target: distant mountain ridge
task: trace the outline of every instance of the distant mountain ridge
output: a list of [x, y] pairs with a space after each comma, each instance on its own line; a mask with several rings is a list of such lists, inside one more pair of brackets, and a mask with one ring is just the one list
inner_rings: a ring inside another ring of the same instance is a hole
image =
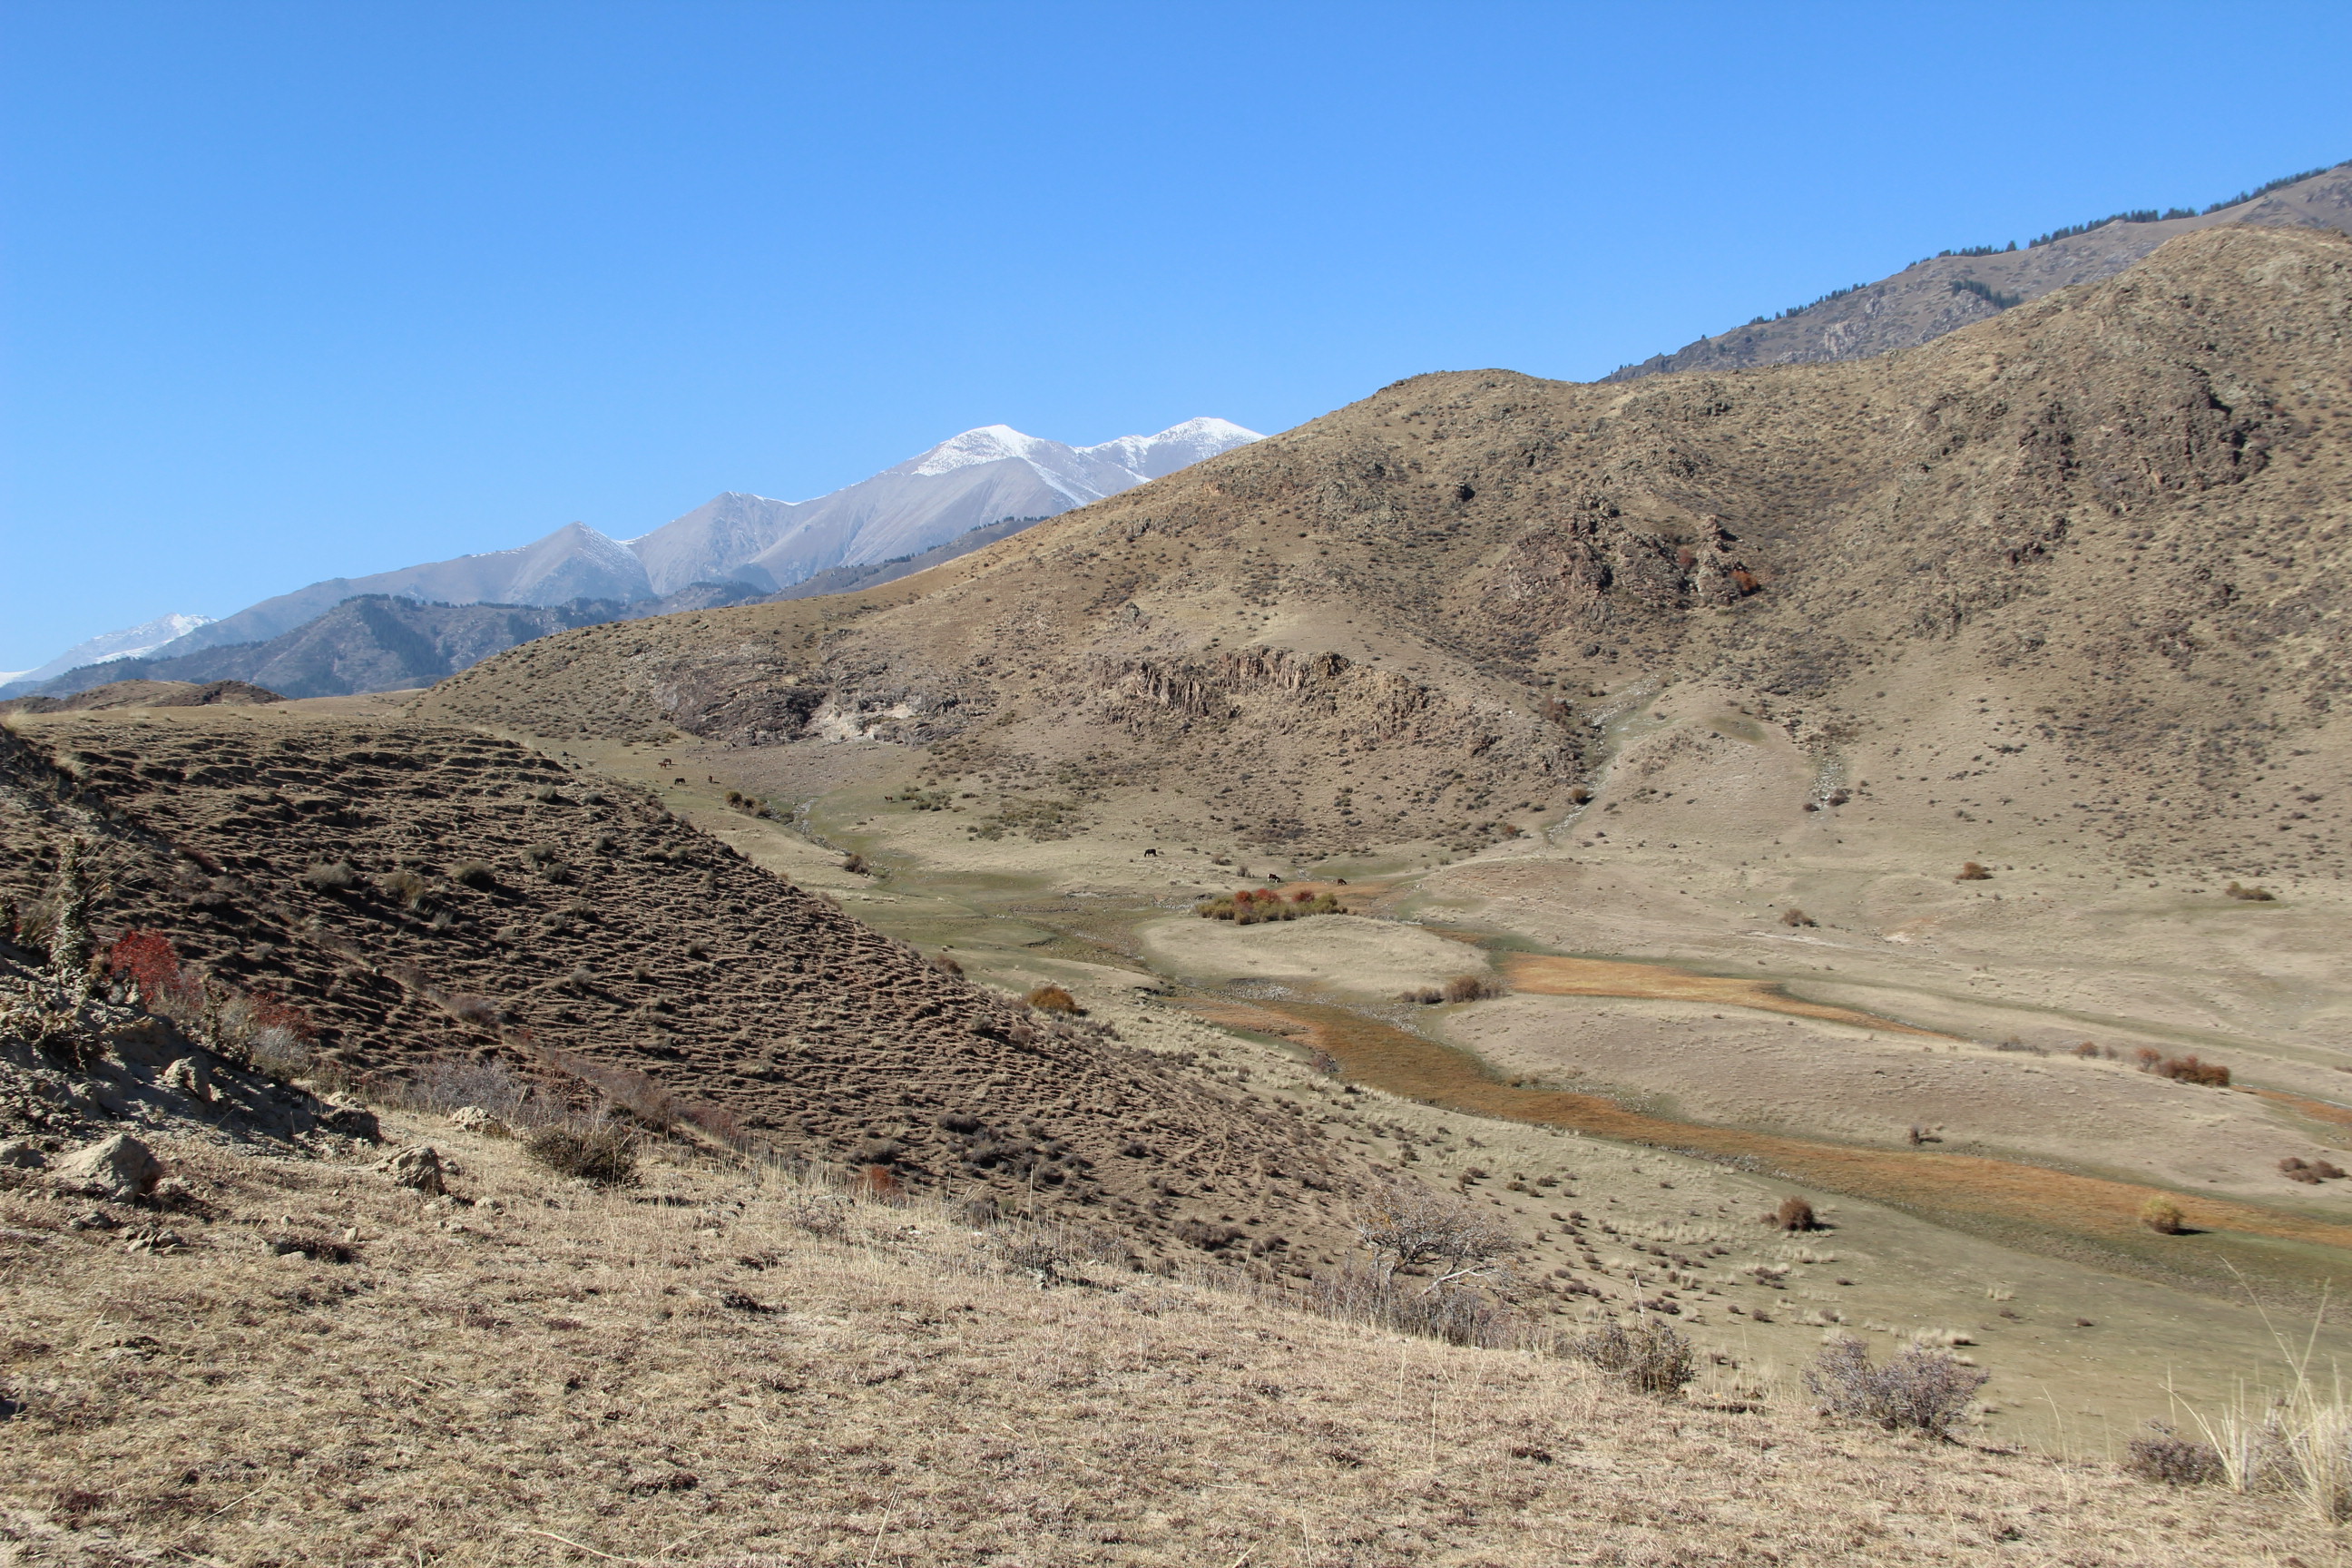
[[1062, 511], [1116, 494], [1261, 437], [1223, 419], [1195, 418], [1161, 431], [1076, 448], [996, 425], [964, 432], [864, 481], [803, 503], [729, 492], [648, 533], [624, 542], [575, 521], [522, 547], [310, 584], [217, 620], [177, 616], [99, 638], [0, 686], [0, 700], [34, 693], [58, 698], [120, 679], [248, 680], [299, 698], [429, 684], [514, 644], [580, 626], [742, 603], [774, 595], [799, 597], [880, 584], [943, 563]]
[[377, 594], [348, 597], [295, 628], [266, 640], [201, 649], [180, 655], [111, 660], [81, 667], [41, 684], [32, 699], [65, 699], [100, 687], [134, 681], [193, 683], [243, 682], [295, 699], [427, 686], [517, 644], [575, 627], [752, 601], [764, 596], [748, 584], [700, 584], [655, 600], [575, 599], [559, 605], [424, 603], [412, 598]]
[[169, 614], [132, 626], [89, 638], [40, 666], [1, 678], [13, 684], [31, 686], [80, 666], [115, 658], [133, 658], [148, 653], [209, 624], [212, 618], [198, 615]]
[[2352, 235], [2352, 162], [2279, 180], [2195, 214], [2185, 209], [2136, 212], [2053, 230], [2022, 246], [1970, 247], [1929, 258], [1876, 282], [1838, 289], [1813, 302], [1616, 370], [1601, 380], [1619, 384], [1663, 373], [1738, 370], [1761, 365], [1857, 360], [1921, 344], [2063, 288], [2114, 276], [2180, 235], [2221, 225], [2329, 228]]
[[1227, 420], [1190, 419], [1151, 436], [1127, 436], [1083, 448], [1029, 436], [1001, 424], [966, 431], [861, 482], [799, 503], [730, 491], [641, 536], [624, 542], [576, 521], [516, 549], [469, 555], [352, 578], [331, 578], [265, 600], [216, 621], [190, 616], [179, 635], [139, 641], [146, 627], [109, 635], [131, 644], [104, 652], [89, 643], [0, 686], [0, 698], [23, 694], [102, 660], [129, 657], [175, 659], [213, 648], [264, 643], [290, 633], [353, 597], [388, 596], [442, 605], [481, 604], [551, 607], [588, 600], [634, 604], [676, 594], [695, 584], [738, 583], [759, 594], [788, 589], [830, 569], [867, 567], [923, 555], [984, 527], [1016, 519], [1041, 520], [1132, 488], [1261, 437]]
[[793, 502], [730, 492], [630, 542], [656, 592], [668, 592], [689, 582], [736, 579], [779, 591], [831, 568], [863, 565], [927, 551], [970, 531], [1014, 517], [1045, 517], [1086, 505], [1260, 437], [1222, 418], [1192, 419], [1150, 437], [1127, 436], [1085, 448], [1035, 437], [999, 424], [966, 431], [871, 478], [810, 501]]

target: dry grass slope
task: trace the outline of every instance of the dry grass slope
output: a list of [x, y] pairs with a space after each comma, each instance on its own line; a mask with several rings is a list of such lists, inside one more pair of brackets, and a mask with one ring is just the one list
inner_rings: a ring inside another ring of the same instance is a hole
[[1052, 1233], [971, 1227], [936, 1204], [889, 1205], [680, 1155], [618, 1192], [552, 1181], [501, 1141], [392, 1113], [387, 1128], [449, 1157], [453, 1194], [428, 1199], [352, 1163], [249, 1160], [199, 1142], [163, 1149], [202, 1212], [175, 1221], [180, 1245], [126, 1250], [104, 1205], [52, 1198], [28, 1173], [0, 1173], [0, 1310], [9, 1325], [0, 1391], [12, 1403], [0, 1531], [11, 1562], [46, 1564], [693, 1563], [772, 1568], [825, 1563], [1395, 1565], [1958, 1563], [2201, 1565], [2343, 1562], [2338, 1543], [2272, 1500], [2126, 1480], [2113, 1469], [1829, 1425], [1796, 1407], [1745, 1408], [1706, 1382], [1671, 1406], [1618, 1391], [1587, 1366], [1541, 1354], [1463, 1350], [1313, 1319], [1205, 1282], [1069, 1261], [1041, 1289], [1034, 1255]]

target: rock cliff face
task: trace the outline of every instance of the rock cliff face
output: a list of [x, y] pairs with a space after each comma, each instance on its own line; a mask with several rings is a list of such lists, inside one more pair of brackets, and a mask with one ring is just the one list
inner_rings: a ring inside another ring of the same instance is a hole
[[[1318, 421], [1079, 511], [887, 590], [573, 634], [482, 666], [429, 693], [422, 710], [560, 733], [686, 731], [746, 744], [823, 734], [930, 747], [929, 777], [1162, 784], [1210, 776], [1237, 832], [1291, 831], [1304, 851], [1399, 840], [1470, 842], [1499, 808], [1562, 804], [1618, 720], [1671, 683], [1704, 680], [1815, 745], [1978, 690], [2049, 730], [2048, 809], [2158, 854], [2224, 853], [2293, 841], [2306, 865], [2338, 865], [2342, 839], [2317, 826], [2342, 803], [2304, 802], [2293, 840], [2266, 840], [2247, 784], [2267, 759], [2336, 754], [2347, 667], [2345, 517], [2352, 498], [2352, 240], [2319, 230], [2216, 226], [2177, 241], [2119, 277], [2053, 294], [1924, 347], [1869, 361], [1578, 386], [1491, 371], [1414, 377]], [[2067, 783], [2087, 766], [2116, 793], [2141, 778], [2165, 800], [2107, 800]], [[1389, 798], [1377, 816], [1357, 808], [1372, 784]]]

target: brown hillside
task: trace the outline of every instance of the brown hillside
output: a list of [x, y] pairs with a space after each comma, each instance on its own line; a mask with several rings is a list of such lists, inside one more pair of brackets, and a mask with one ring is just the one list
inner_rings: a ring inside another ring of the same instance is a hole
[[433, 1058], [498, 1056], [544, 1068], [566, 1053], [594, 1067], [643, 1072], [723, 1131], [729, 1116], [777, 1152], [889, 1169], [908, 1185], [995, 1188], [1117, 1230], [1148, 1253], [1192, 1246], [1276, 1262], [1336, 1235], [1328, 1215], [1364, 1173], [1286, 1107], [1226, 1097], [1083, 1022], [1059, 1021], [951, 975], [677, 820], [656, 803], [507, 742], [431, 724], [383, 727], [209, 710], [173, 717], [55, 715], [0, 733], [0, 898], [36, 921], [58, 847], [72, 836], [92, 842], [100, 875], [100, 937], [154, 929], [221, 983], [290, 1001], [317, 1025], [319, 1050], [352, 1075], [400, 1075]]
[[[561, 735], [688, 733], [739, 744], [857, 737], [929, 744], [938, 782], [1083, 806], [1119, 785], [1165, 788], [1152, 826], [1169, 837], [1275, 846], [1297, 857], [1412, 841], [1462, 847], [1508, 833], [1511, 816], [1564, 807], [1618, 721], [1672, 682], [1701, 681], [1801, 742], [1830, 791], [1845, 742], [1935, 712], [1959, 733], [1895, 762], [1960, 779], [1995, 766], [2019, 832], [2095, 846], [2130, 864], [2220, 864], [2252, 873], [2341, 870], [2347, 798], [2315, 783], [2340, 763], [2342, 675], [2352, 241], [2330, 232], [2221, 226], [2179, 239], [2120, 277], [2056, 293], [1921, 348], [1864, 362], [1580, 386], [1491, 371], [1419, 376], [1293, 431], [1039, 526], [968, 559], [872, 593], [568, 633], [498, 658], [432, 690], [419, 712]], [[1923, 792], [1918, 816], [1974, 823], [1993, 802]]]

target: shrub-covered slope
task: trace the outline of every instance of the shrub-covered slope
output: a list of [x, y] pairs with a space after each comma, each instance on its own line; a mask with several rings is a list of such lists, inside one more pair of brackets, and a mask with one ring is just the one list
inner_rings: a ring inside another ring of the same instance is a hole
[[624, 1098], [677, 1097], [714, 1130], [740, 1128], [779, 1153], [885, 1169], [908, 1185], [967, 1184], [1035, 1194], [1150, 1250], [1198, 1248], [1273, 1263], [1336, 1233], [1330, 1209], [1363, 1173], [1285, 1107], [1224, 1096], [1083, 1022], [1054, 1018], [954, 976], [687, 826], [656, 804], [506, 742], [432, 724], [382, 728], [203, 710], [166, 723], [108, 715], [53, 715], [0, 736], [0, 890], [23, 926], [38, 926], [57, 853], [71, 837], [89, 839], [103, 892], [92, 917], [102, 940], [131, 929], [157, 931], [222, 984], [289, 1002], [316, 1026], [318, 1052], [352, 1075], [401, 1075], [431, 1059], [493, 1055], [553, 1071], [564, 1062], [649, 1079]]

